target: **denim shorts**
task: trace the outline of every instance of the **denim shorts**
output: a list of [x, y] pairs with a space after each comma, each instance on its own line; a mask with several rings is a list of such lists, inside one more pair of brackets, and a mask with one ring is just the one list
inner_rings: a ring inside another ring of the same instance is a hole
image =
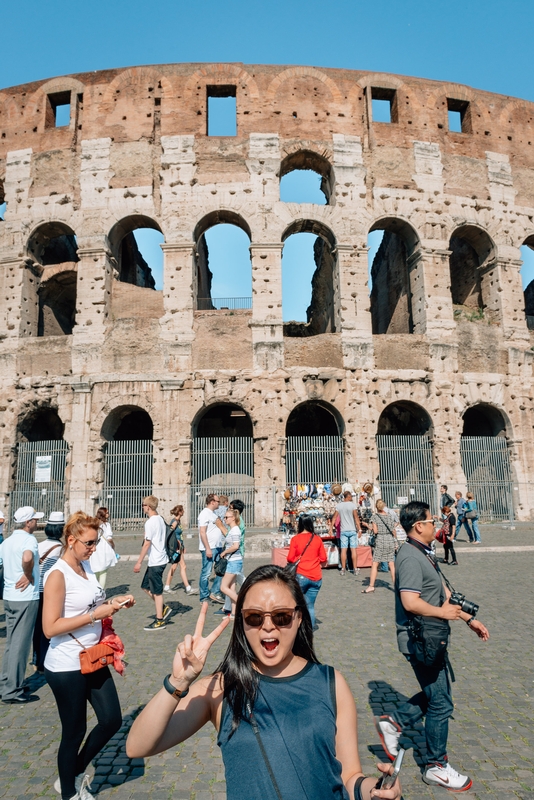
[[243, 559], [242, 558], [232, 561], [228, 561], [227, 567], [226, 574], [237, 574], [242, 572], [243, 564]]
[[340, 544], [341, 548], [356, 548], [358, 545], [358, 537], [356, 531], [347, 531], [345, 532], [341, 532], [340, 537]]

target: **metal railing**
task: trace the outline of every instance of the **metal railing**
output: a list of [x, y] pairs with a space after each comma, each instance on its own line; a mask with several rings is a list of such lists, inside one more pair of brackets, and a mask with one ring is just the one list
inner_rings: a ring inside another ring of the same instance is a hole
[[333, 482], [345, 482], [344, 441], [340, 436], [292, 436], [286, 438], [286, 479], [288, 484], [301, 484]]
[[44, 512], [47, 518], [50, 512], [63, 510], [65, 503], [65, 471], [69, 447], [67, 442], [63, 440], [52, 440], [36, 442], [22, 442], [18, 445], [16, 477], [11, 500], [11, 506], [14, 510], [22, 506], [32, 506], [36, 511]]
[[481, 519], [496, 520], [514, 519], [514, 496], [508, 444], [504, 437], [470, 437], [462, 436], [460, 442], [460, 450], [462, 462], [462, 468], [466, 477], [468, 489], [474, 495]]
[[[193, 480], [194, 484], [199, 485], [212, 480], [217, 484], [222, 483], [230, 485], [236, 485], [249, 484], [253, 482], [254, 468], [254, 445], [252, 437], [207, 437], [205, 438], [194, 438], [192, 442], [192, 456]], [[242, 481], [238, 476], [248, 476], [249, 480]]]
[[197, 300], [197, 310], [225, 310], [252, 309], [252, 297], [211, 298], [213, 297], [203, 298], [199, 297]]
[[134, 526], [143, 519], [142, 498], [151, 494], [153, 489], [153, 442], [149, 440], [136, 440], [134, 441], [113, 441], [106, 444], [104, 455], [104, 486], [100, 496], [101, 504], [109, 509], [111, 517], [125, 525]]
[[383, 499], [389, 507], [400, 506], [415, 499], [427, 502], [435, 514], [438, 509], [436, 486], [434, 482], [432, 451], [432, 443], [426, 435], [420, 436], [376, 435], [379, 465], [379, 482]]

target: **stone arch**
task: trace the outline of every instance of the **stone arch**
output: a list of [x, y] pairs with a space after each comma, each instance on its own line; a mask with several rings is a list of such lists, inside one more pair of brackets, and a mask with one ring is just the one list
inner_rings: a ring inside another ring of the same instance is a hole
[[508, 437], [511, 433], [511, 423], [507, 414], [501, 409], [493, 404], [482, 402], [478, 402], [468, 407], [463, 413], [462, 417], [463, 423], [462, 436], [479, 437]]
[[113, 103], [118, 91], [121, 93], [133, 86], [136, 96], [139, 96], [139, 90], [145, 91], [151, 87], [155, 90], [159, 89], [158, 96], [173, 97], [173, 92], [172, 85], [168, 78], [161, 73], [156, 69], [149, 67], [133, 67], [121, 71], [108, 85], [103, 93], [102, 103]]
[[27, 101], [26, 110], [28, 117], [39, 117], [38, 127], [42, 133], [46, 128], [55, 127], [55, 119], [54, 106], [50, 103], [53, 98], [60, 103], [68, 102], [71, 106], [69, 128], [73, 131], [76, 125], [77, 109], [77, 104], [82, 99], [85, 88], [85, 84], [73, 76], [61, 76], [42, 83]]
[[[492, 266], [495, 260], [496, 252], [495, 244], [487, 231], [482, 227], [472, 223], [464, 223], [455, 228], [450, 236], [449, 247], [451, 253], [449, 260], [452, 302], [455, 309], [455, 317], [459, 318], [477, 312], [482, 315], [484, 311], [490, 304], [490, 286]], [[490, 308], [487, 313], [492, 313]]]
[[[289, 321], [284, 324], [284, 336], [303, 337], [326, 333], [334, 333], [339, 326], [340, 311], [338, 265], [337, 261], [336, 238], [331, 228], [318, 219], [300, 218], [293, 221], [282, 233], [282, 242], [286, 243], [290, 236], [302, 233], [312, 234], [317, 237], [313, 243], [313, 262], [315, 266], [311, 280], [311, 297], [310, 304], [306, 310], [306, 321]], [[288, 265], [284, 276], [284, 264], [282, 258], [283, 272], [283, 283], [293, 291], [287, 281], [291, 276], [287, 274]], [[283, 252], [287, 256], [287, 243]]]
[[194, 72], [187, 80], [185, 86], [185, 93], [191, 95], [195, 92], [199, 83], [203, 86], [213, 83], [214, 85], [234, 83], [242, 89], [246, 89], [251, 99], [255, 101], [259, 101], [260, 97], [256, 81], [251, 74], [238, 65], [232, 64], [207, 64]]
[[226, 401], [216, 401], [200, 409], [195, 416], [192, 423], [192, 434], [194, 438], [218, 438], [253, 437], [253, 422], [247, 411], [240, 405]]
[[370, 227], [369, 233], [380, 230], [385, 232], [370, 269], [371, 293], [370, 297], [373, 334], [398, 334], [413, 333], [414, 328], [411, 279], [410, 274], [412, 265], [416, 259], [420, 241], [418, 233], [408, 221], [400, 217], [384, 216], [374, 221]]
[[[197, 310], [214, 310], [218, 308], [251, 308], [251, 296], [252, 268], [249, 249], [252, 233], [248, 223], [238, 212], [228, 209], [216, 209], [201, 218], [195, 226], [194, 233], [195, 246], [194, 250], [195, 264], [195, 301]], [[212, 285], [215, 277], [215, 284], [221, 279], [226, 265], [214, 263], [214, 256], [219, 256], [225, 261], [227, 250], [215, 241], [212, 253], [212, 259], [210, 267], [210, 253], [208, 245], [209, 231], [219, 225], [233, 226], [233, 231], [227, 229], [225, 235], [231, 237], [229, 247], [234, 248], [235, 258], [240, 270], [239, 290], [234, 285], [234, 296], [223, 298], [214, 294]], [[237, 235], [236, 228], [243, 232], [248, 239], [248, 244], [242, 236]], [[246, 292], [250, 291], [250, 296], [238, 296], [243, 294], [243, 286]]]
[[77, 269], [68, 269], [64, 263], [55, 267], [50, 267], [43, 272], [38, 290], [39, 306], [39, 313], [37, 331], [38, 337], [72, 334], [76, 319]]
[[342, 416], [335, 406], [320, 400], [308, 400], [296, 405], [291, 411], [286, 421], [286, 436], [343, 436], [345, 429], [345, 424]]
[[139, 287], [153, 289], [155, 288], [155, 279], [149, 266], [140, 252], [133, 234], [136, 229], [151, 229], [163, 234], [160, 224], [150, 217], [139, 214], [134, 214], [121, 219], [114, 224], [108, 235], [111, 251], [116, 263], [116, 277], [120, 282], [132, 284]]
[[[251, 493], [254, 477], [254, 452], [253, 423], [247, 411], [240, 405], [226, 401], [216, 401], [198, 410], [192, 423], [192, 476], [194, 485], [208, 490], [233, 494], [240, 491], [239, 487], [246, 487], [247, 505], [252, 507], [254, 502]], [[194, 508], [198, 501], [192, 498]], [[233, 442], [229, 447], [228, 438]], [[197, 513], [201, 508], [196, 508]]]
[[379, 418], [377, 428], [377, 435], [418, 436], [428, 435], [431, 439], [433, 435], [433, 425], [431, 417], [426, 410], [420, 405], [411, 401], [404, 400], [400, 400], [389, 404], [383, 410]]
[[144, 408], [134, 405], [126, 404], [117, 406], [108, 413], [101, 427], [100, 434], [103, 439], [109, 442], [121, 441], [152, 440], [154, 433], [154, 426], [151, 415]]
[[59, 415], [57, 408], [51, 405], [45, 405], [41, 404], [19, 416], [17, 427], [17, 442], [59, 441], [64, 438], [65, 425]]
[[326, 199], [326, 203], [328, 206], [335, 195], [335, 180], [333, 167], [331, 161], [325, 155], [309, 149], [297, 149], [285, 156], [281, 162], [280, 171], [280, 181], [291, 172], [299, 170], [311, 171], [317, 173], [321, 178], [321, 183], [320, 188]]
[[288, 484], [300, 484], [336, 482], [342, 482], [346, 479], [343, 435], [345, 427], [343, 418], [335, 406], [320, 400], [308, 400], [295, 406], [289, 415], [286, 422], [286, 480]]
[[74, 263], [79, 261], [77, 253], [77, 244], [74, 230], [65, 222], [56, 220], [40, 223], [33, 231], [27, 241], [25, 249], [28, 257], [38, 264], [44, 267], [67, 263]]
[[323, 72], [312, 67], [302, 67], [291, 67], [279, 73], [271, 82], [268, 87], [266, 94], [266, 101], [273, 102], [276, 98], [280, 86], [286, 81], [295, 78], [311, 78], [322, 83], [328, 90], [334, 103], [343, 103], [343, 96], [340, 89], [333, 79]]

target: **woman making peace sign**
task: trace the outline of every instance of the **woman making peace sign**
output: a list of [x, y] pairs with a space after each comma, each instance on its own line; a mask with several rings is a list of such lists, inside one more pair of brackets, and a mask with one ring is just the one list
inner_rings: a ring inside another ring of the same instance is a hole
[[[258, 568], [246, 579], [238, 596], [235, 622], [227, 652], [215, 673], [196, 680], [201, 674], [210, 648], [229, 623], [227, 618], [208, 636], [202, 635], [208, 604], [203, 604], [193, 636], [189, 635], [177, 647], [170, 675], [164, 680], [164, 686], [147, 705], [134, 722], [127, 741], [126, 751], [129, 758], [150, 756], [167, 750], [192, 736], [210, 720], [216, 729], [225, 767], [228, 800], [282, 800], [324, 800], [328, 798], [367, 800], [372, 797], [397, 800], [402, 796], [398, 780], [389, 790], [376, 789], [376, 779], [363, 777], [358, 752], [356, 707], [348, 685], [340, 673], [318, 662], [314, 652], [310, 617], [298, 581], [280, 568], [268, 564]], [[380, 764], [381, 773], [391, 772], [391, 766]]]

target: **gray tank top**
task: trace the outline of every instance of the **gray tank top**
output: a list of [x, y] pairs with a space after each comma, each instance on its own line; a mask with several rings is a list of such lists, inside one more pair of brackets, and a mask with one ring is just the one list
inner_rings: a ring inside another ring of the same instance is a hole
[[[253, 711], [263, 744], [280, 790], [284, 800], [349, 800], [341, 776], [341, 764], [336, 757], [335, 747], [336, 725], [336, 707], [334, 671], [331, 666], [309, 663], [297, 674], [287, 678], [271, 678], [262, 675]], [[218, 740], [225, 767], [228, 800], [277, 800], [277, 796], [257, 740], [250, 723], [242, 720], [234, 734], [230, 736], [232, 724], [232, 710], [225, 700]]]

